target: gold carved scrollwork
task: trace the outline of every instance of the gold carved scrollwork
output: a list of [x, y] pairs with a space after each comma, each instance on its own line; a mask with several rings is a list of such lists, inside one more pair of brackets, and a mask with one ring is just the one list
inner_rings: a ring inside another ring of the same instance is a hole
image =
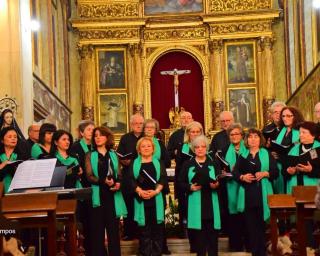
[[206, 28], [193, 28], [189, 29], [184, 29], [164, 30], [146, 30], [144, 34], [144, 39], [147, 40], [157, 40], [178, 39], [195, 39], [204, 38], [208, 35], [207, 34]]
[[81, 59], [92, 58], [92, 56], [94, 49], [92, 45], [82, 45], [84, 46], [79, 46], [77, 47], [79, 54], [81, 58]]
[[79, 36], [80, 40], [87, 39], [87, 40], [100, 39], [125, 39], [138, 38], [139, 36], [139, 30], [137, 29], [115, 29], [111, 30], [91, 30], [81, 31], [79, 32]]
[[206, 55], [206, 46], [204, 45], [194, 45], [192, 46], [196, 48], [204, 55]]
[[262, 38], [262, 46], [266, 49], [272, 50], [273, 46], [274, 41], [275, 43], [275, 38], [271, 37], [266, 37]]
[[129, 51], [131, 56], [134, 57], [136, 55], [137, 55], [141, 56], [143, 52], [143, 46], [141, 42], [140, 43], [132, 44], [129, 45]]
[[139, 13], [139, 3], [125, 3], [121, 4], [119, 3], [116, 3], [112, 4], [97, 5], [93, 4], [83, 4], [79, 6], [78, 11], [78, 15], [82, 18], [91, 18], [112, 17], [138, 17]]
[[245, 23], [240, 23], [220, 24], [211, 26], [211, 34], [216, 35], [235, 33], [239, 33], [243, 32], [247, 33], [248, 32], [258, 32], [271, 31], [271, 22], [249, 22]]
[[212, 40], [210, 41], [209, 42], [209, 49], [211, 53], [214, 53], [214, 51], [219, 51], [217, 52], [222, 53], [223, 45], [223, 40]]
[[241, 11], [254, 10], [263, 9], [267, 9], [271, 8], [271, 0], [210, 0], [209, 5], [209, 12], [224, 12]]
[[272, 122], [271, 116], [271, 112], [270, 109], [271, 105], [275, 102], [275, 99], [270, 99], [264, 98], [263, 101], [263, 111], [264, 125], [268, 125], [267, 124]]
[[147, 58], [158, 48], [156, 47], [148, 47], [146, 50], [146, 58]]

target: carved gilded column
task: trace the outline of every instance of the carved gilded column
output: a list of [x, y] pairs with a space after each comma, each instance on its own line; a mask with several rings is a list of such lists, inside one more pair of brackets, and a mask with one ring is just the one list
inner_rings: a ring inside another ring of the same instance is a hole
[[135, 97], [133, 103], [133, 113], [139, 113], [144, 114], [143, 95], [143, 79], [142, 81], [143, 73], [143, 64], [145, 56], [144, 57], [143, 46], [141, 42], [138, 44], [134, 44], [133, 47], [133, 60], [135, 73], [132, 75], [134, 75], [135, 83]]
[[274, 77], [273, 60], [273, 54], [272, 50], [274, 39], [271, 37], [266, 37], [262, 38], [262, 40], [263, 44], [262, 45], [264, 49], [262, 56], [262, 60], [263, 66], [260, 66], [260, 68], [263, 68], [263, 112], [264, 124], [266, 124], [271, 121], [270, 120], [270, 107], [274, 101], [275, 99]]
[[79, 53], [81, 58], [80, 67], [80, 79], [82, 107], [82, 118], [86, 120], [94, 120], [94, 65], [94, 54], [93, 56], [94, 49], [92, 45], [84, 45], [79, 47]]
[[213, 130], [218, 130], [220, 127], [219, 118], [219, 114], [224, 110], [224, 106], [223, 95], [224, 89], [223, 56], [223, 40], [213, 40], [209, 42], [210, 58], [210, 72], [212, 87], [211, 85], [213, 98], [211, 103], [212, 111], [212, 120]]

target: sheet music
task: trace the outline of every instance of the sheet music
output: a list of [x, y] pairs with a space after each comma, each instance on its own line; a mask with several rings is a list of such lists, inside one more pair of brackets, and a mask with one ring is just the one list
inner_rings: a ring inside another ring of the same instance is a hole
[[51, 158], [53, 159], [31, 160], [25, 161], [19, 165], [14, 176], [10, 186], [9, 191], [16, 189], [22, 189], [34, 187], [49, 187], [52, 179], [53, 174], [57, 159], [55, 158]]

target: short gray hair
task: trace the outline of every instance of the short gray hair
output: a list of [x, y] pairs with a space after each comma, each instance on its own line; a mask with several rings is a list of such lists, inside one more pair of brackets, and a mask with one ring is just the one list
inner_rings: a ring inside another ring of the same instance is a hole
[[84, 130], [85, 130], [87, 126], [91, 125], [95, 126], [94, 122], [90, 120], [81, 120], [78, 125], [78, 128], [80, 132], [84, 132]]
[[241, 124], [239, 123], [236, 123], [232, 124], [227, 130], [227, 134], [229, 138], [231, 132], [235, 129], [239, 129], [241, 133], [242, 136], [244, 136], [243, 128]]
[[270, 107], [270, 111], [273, 113], [275, 108], [278, 107], [282, 107], [282, 108], [286, 107], [286, 104], [285, 103], [280, 101], [277, 101], [273, 103]]
[[135, 113], [137, 114], [133, 114], [130, 118], [130, 124], [132, 124], [137, 117], [142, 117], [143, 121], [144, 119], [144, 117], [139, 113]]
[[146, 125], [150, 123], [156, 124], [155, 125], [156, 132], [160, 131], [159, 130], [159, 124], [158, 120], [151, 118], [153, 119], [149, 119], [145, 120], [143, 127], [144, 130], [146, 126]]
[[204, 135], [200, 135], [196, 137], [191, 143], [191, 148], [193, 152], [196, 146], [199, 146], [200, 143], [204, 142], [206, 146], [207, 150], [209, 147], [209, 142], [208, 138]]
[[229, 111], [222, 111], [219, 116], [219, 119], [222, 119], [222, 116], [227, 115], [229, 115], [232, 119], [233, 121], [234, 119], [234, 117], [233, 112]]

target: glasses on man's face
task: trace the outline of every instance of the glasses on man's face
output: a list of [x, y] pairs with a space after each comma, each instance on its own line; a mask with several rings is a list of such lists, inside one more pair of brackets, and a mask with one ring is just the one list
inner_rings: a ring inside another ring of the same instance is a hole
[[241, 133], [230, 133], [230, 136], [237, 136], [241, 135]]
[[220, 122], [224, 123], [231, 122], [231, 119], [227, 119], [223, 120], [220, 120]]
[[289, 115], [291, 114], [285, 114], [287, 115], [282, 115], [282, 118], [292, 118], [294, 115], [293, 114]]

